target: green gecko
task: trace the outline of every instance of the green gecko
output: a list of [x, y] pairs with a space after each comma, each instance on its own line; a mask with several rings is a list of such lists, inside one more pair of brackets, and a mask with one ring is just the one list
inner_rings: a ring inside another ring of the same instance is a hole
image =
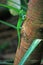
[[20, 30], [21, 26], [24, 21], [26, 12], [22, 10], [21, 10], [19, 15], [20, 15], [17, 25], [17, 29], [18, 39], [18, 47], [20, 47]]

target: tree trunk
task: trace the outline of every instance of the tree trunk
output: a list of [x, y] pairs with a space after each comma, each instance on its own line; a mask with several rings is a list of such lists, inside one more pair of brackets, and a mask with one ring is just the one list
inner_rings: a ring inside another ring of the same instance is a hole
[[[42, 31], [43, 27], [43, 0], [30, 0], [28, 4], [28, 8], [29, 7], [27, 11], [26, 19], [23, 24], [21, 32], [21, 41], [20, 48], [17, 48], [16, 57], [15, 55], [14, 65], [18, 65], [21, 59], [27, 50], [30, 46], [33, 40], [39, 38], [43, 38], [43, 36], [41, 35], [43, 35]], [[40, 61], [41, 56], [40, 58], [41, 51], [40, 53], [41, 45], [41, 43], [34, 51], [30, 56], [28, 60], [26, 61], [25, 65], [30, 65], [31, 64], [30, 61], [32, 60], [36, 60], [38, 61], [36, 62]], [[35, 64], [36, 61], [34, 62]]]

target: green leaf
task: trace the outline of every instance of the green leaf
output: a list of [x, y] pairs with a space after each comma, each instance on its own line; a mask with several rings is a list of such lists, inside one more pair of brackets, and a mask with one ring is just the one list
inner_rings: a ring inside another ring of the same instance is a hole
[[21, 5], [11, 0], [8, 0], [8, 1], [18, 5], [19, 6], [23, 7], [21, 8], [27, 10], [26, 6], [25, 8], [21, 3]]
[[15, 29], [17, 29], [17, 27], [10, 23], [0, 20], [0, 23], [4, 24]]
[[3, 4], [0, 4], [0, 6], [8, 8], [13, 10], [17, 12], [18, 14], [20, 10], [11, 6]]
[[24, 65], [24, 64], [31, 54], [40, 43], [42, 40], [43, 39], [35, 39], [32, 43], [31, 45], [26, 52], [18, 65]]

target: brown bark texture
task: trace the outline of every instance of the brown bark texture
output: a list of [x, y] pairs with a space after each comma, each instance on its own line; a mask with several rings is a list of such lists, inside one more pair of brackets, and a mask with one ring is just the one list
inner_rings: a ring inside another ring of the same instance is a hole
[[[30, 0], [28, 4], [28, 8], [26, 18], [23, 24], [21, 32], [21, 39], [20, 48], [17, 48], [16, 57], [15, 55], [14, 65], [18, 65], [21, 59], [24, 55], [27, 50], [30, 46], [32, 42], [34, 39], [39, 39], [37, 38], [41, 39], [42, 38], [43, 40], [43, 31], [42, 33], [43, 25], [43, 0]], [[34, 62], [38, 61], [36, 62], [40, 61], [41, 55], [41, 44], [39, 45], [38, 46], [30, 56], [27, 60], [25, 64], [26, 65], [31, 65], [31, 60], [37, 60]]]

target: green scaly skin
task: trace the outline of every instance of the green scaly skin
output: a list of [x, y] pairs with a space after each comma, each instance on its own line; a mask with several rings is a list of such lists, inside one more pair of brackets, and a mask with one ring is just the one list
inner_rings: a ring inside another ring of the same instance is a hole
[[17, 29], [18, 39], [18, 47], [20, 47], [20, 30], [21, 26], [25, 19], [25, 16], [26, 12], [22, 10], [21, 10], [19, 15], [20, 15], [17, 25]]

